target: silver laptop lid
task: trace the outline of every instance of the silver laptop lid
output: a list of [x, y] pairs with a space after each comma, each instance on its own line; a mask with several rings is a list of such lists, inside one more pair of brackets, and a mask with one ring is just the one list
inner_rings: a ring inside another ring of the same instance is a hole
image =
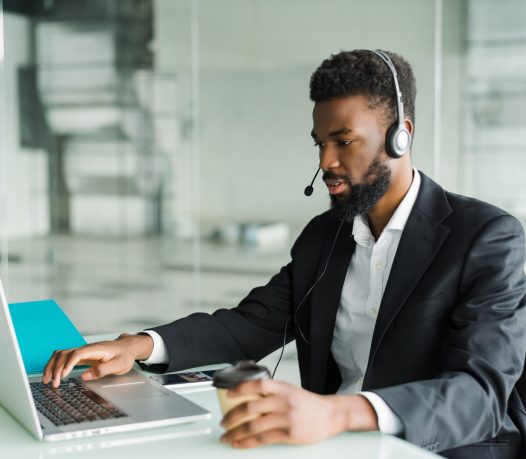
[[39, 439], [43, 439], [43, 435], [35, 406], [33, 400], [13, 325], [2, 283], [0, 278], [0, 360], [2, 367], [2, 375], [0, 378], [0, 404], [16, 419], [28, 430]]

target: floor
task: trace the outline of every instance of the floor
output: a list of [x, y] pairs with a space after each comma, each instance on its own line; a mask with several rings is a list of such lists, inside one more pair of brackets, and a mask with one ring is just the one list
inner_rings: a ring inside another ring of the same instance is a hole
[[[55, 299], [83, 334], [130, 332], [169, 322], [197, 311], [211, 312], [218, 308], [235, 306], [252, 288], [266, 283], [289, 258], [289, 245], [262, 247], [202, 242], [196, 258], [196, 248], [191, 241], [179, 241], [169, 238], [102, 238], [71, 236], [54, 236], [9, 242], [9, 260], [7, 274], [3, 272], [4, 285], [9, 302], [27, 301], [50, 298]], [[276, 377], [295, 383], [300, 383], [294, 344], [287, 346]], [[277, 351], [262, 362], [272, 369], [279, 358]]]

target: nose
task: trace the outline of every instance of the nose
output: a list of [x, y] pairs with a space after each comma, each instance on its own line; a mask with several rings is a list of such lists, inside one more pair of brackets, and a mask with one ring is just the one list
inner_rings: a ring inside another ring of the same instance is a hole
[[320, 151], [319, 158], [320, 156], [319, 166], [324, 172], [329, 170], [339, 168], [340, 164], [338, 157], [334, 149], [329, 146], [324, 146]]

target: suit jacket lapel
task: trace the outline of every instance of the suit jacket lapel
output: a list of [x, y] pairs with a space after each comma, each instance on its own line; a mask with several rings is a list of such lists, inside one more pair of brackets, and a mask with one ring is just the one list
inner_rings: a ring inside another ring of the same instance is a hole
[[[313, 392], [323, 393], [325, 385], [326, 373], [326, 367], [333, 335], [336, 315], [340, 302], [341, 293], [351, 257], [355, 247], [355, 243], [352, 237], [352, 224], [345, 223], [342, 227], [335, 243], [334, 249], [324, 274], [312, 292], [310, 332], [311, 365], [310, 388]], [[329, 232], [325, 242], [316, 279], [320, 276], [324, 267], [336, 234], [336, 230]]]
[[[422, 179], [418, 196], [403, 232], [401, 238], [382, 300], [374, 332], [369, 359], [369, 367], [373, 361], [377, 351], [387, 330], [402, 307], [435, 257], [448, 234], [450, 230], [441, 223], [452, 211], [441, 187], [420, 172]], [[367, 374], [363, 385], [367, 386]]]

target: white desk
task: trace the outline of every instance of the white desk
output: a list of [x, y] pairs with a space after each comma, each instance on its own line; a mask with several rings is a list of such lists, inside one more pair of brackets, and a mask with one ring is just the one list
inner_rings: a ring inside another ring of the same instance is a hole
[[212, 414], [211, 420], [182, 425], [131, 433], [107, 435], [83, 439], [49, 443], [38, 441], [0, 407], [0, 459], [22, 458], [37, 459], [74, 457], [82, 459], [109, 458], [144, 459], [150, 456], [154, 459], [162, 458], [179, 459], [263, 458], [310, 459], [308, 458], [345, 457], [357, 459], [430, 459], [439, 457], [397, 438], [375, 432], [365, 433], [346, 433], [321, 443], [307, 446], [298, 446], [276, 445], [248, 450], [237, 450], [227, 445], [221, 444], [218, 439], [222, 432], [219, 423], [221, 416], [214, 389], [201, 390], [203, 391], [184, 393], [189, 399], [209, 410]]

